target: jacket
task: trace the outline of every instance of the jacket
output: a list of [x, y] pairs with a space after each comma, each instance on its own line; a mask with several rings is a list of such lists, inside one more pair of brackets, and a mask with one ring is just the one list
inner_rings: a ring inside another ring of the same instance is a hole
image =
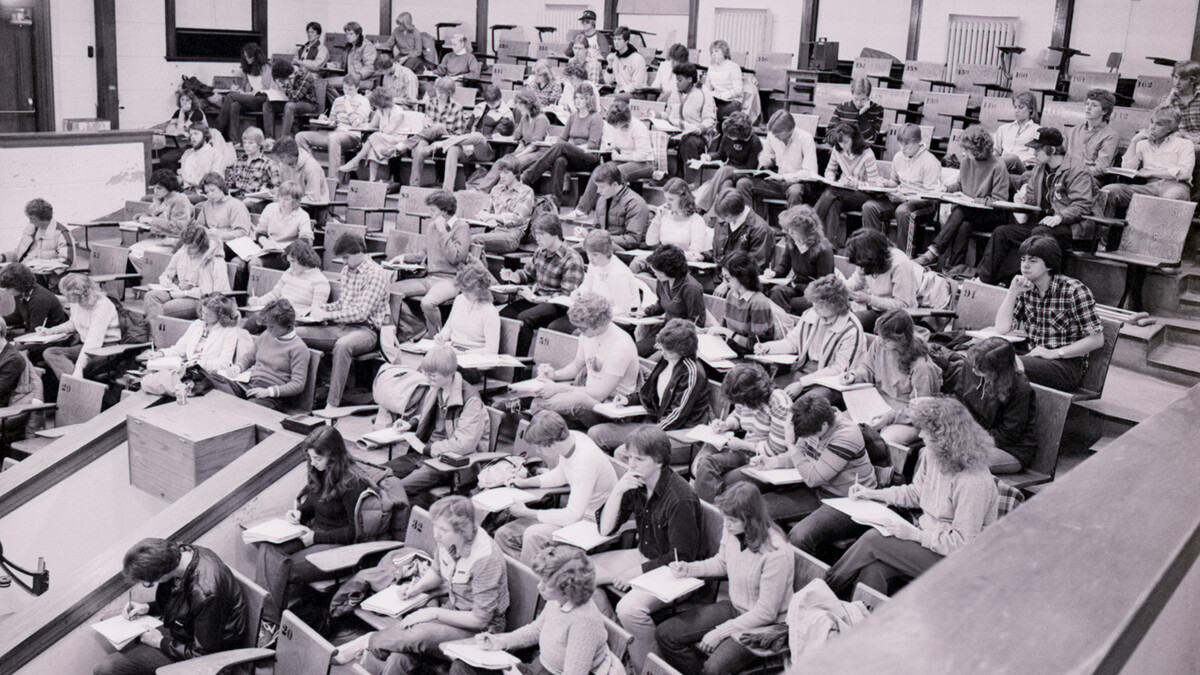
[[997, 448], [1010, 454], [1020, 462], [1022, 469], [1027, 468], [1034, 458], [1038, 445], [1036, 430], [1036, 406], [1035, 393], [1025, 373], [1016, 373], [1006, 400], [1002, 402], [996, 398], [983, 395], [984, 382], [967, 362], [963, 352], [954, 352], [944, 374], [943, 391], [954, 396], [964, 403], [974, 418], [993, 438]]
[[725, 257], [736, 251], [746, 251], [764, 267], [771, 261], [775, 242], [774, 234], [765, 220], [751, 209], [744, 223], [734, 232], [727, 223], [717, 220], [714, 225], [712, 261], [720, 264]]
[[4, 255], [6, 262], [26, 262], [34, 260], [56, 261], [68, 267], [73, 264], [75, 254], [73, 238], [65, 226], [56, 221], [52, 221], [44, 230], [29, 224], [23, 230], [15, 251]]
[[0, 353], [0, 406], [8, 406], [27, 367], [25, 358], [11, 342], [6, 342]]
[[[439, 400], [439, 396], [431, 392], [424, 397], [415, 429], [416, 436], [426, 443], [430, 454], [435, 457], [447, 452], [463, 455], [486, 450], [489, 446], [490, 418], [477, 389], [463, 380], [461, 374], [456, 374], [444, 401]], [[440, 421], [444, 438], [429, 443]]]
[[[1095, 197], [1095, 181], [1085, 167], [1065, 163], [1056, 170], [1051, 180], [1048, 200], [1052, 214], [1063, 218], [1059, 227], [1070, 226], [1072, 234], [1075, 238], [1091, 238], [1096, 224], [1082, 220], [1083, 216], [1091, 214]], [[1040, 207], [1047, 198], [1043, 193], [1044, 183], [1047, 166], [1039, 163], [1033, 169], [1027, 182], [1021, 189], [1014, 201]]]
[[607, 230], [612, 236], [613, 244], [622, 250], [638, 249], [643, 244], [649, 224], [649, 209], [644, 199], [626, 185], [610, 199], [600, 198], [597, 203], [595, 212], [597, 225]]
[[678, 361], [672, 373], [662, 396], [658, 395], [658, 379], [668, 365], [667, 359], [659, 359], [652, 371], [644, 380], [639, 392], [631, 398], [630, 404], [642, 404], [655, 419], [660, 430], [672, 430], [692, 427], [705, 423], [709, 417], [709, 388], [704, 369], [695, 358], [684, 357]]
[[172, 582], [158, 584], [155, 601], [151, 606], [151, 613], [162, 617], [164, 636], [160, 646], [161, 651], [174, 660], [185, 660], [211, 653], [244, 647], [251, 636], [249, 622], [249, 607], [242, 587], [226, 564], [210, 549], [192, 545], [181, 545], [182, 550], [192, 552], [193, 556], [182, 577]]

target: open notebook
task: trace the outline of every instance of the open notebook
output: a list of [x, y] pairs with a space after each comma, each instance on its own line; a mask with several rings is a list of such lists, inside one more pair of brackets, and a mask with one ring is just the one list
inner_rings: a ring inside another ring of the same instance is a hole
[[675, 577], [668, 566], [664, 565], [634, 578], [630, 583], [632, 587], [650, 593], [665, 603], [671, 603], [695, 591], [703, 586], [703, 582], [699, 579], [691, 577]]
[[122, 615], [118, 615], [92, 625], [93, 629], [105, 638], [116, 650], [121, 650], [136, 640], [147, 631], [161, 627], [163, 623], [159, 618], [146, 615], [132, 620], [127, 619]]

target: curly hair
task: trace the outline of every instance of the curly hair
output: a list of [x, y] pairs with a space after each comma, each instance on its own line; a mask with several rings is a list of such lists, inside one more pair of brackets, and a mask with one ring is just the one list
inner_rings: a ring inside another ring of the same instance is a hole
[[587, 80], [587, 75], [586, 68], [582, 65], [576, 62], [570, 62], [565, 65], [563, 72], [564, 77], [569, 78], [574, 78], [580, 80]]
[[1109, 121], [1112, 111], [1116, 104], [1116, 98], [1114, 94], [1104, 89], [1096, 88], [1090, 89], [1085, 97], [1085, 101], [1096, 101], [1101, 107], [1103, 121]]
[[915, 334], [915, 324], [907, 312], [898, 308], [893, 308], [883, 313], [878, 319], [875, 326], [875, 332], [878, 338], [897, 345], [897, 354], [901, 372], [906, 375], [910, 374], [912, 365], [919, 359], [928, 355], [928, 347], [924, 339]]
[[810, 251], [819, 251], [825, 248], [831, 248], [831, 244], [826, 237], [823, 224], [813, 208], [807, 205], [799, 205], [786, 209], [779, 217], [779, 225], [786, 234], [798, 234]]
[[21, 263], [13, 263], [0, 268], [0, 288], [9, 289], [19, 295], [23, 295], [31, 291], [36, 284], [36, 279], [31, 270]]
[[216, 316], [218, 324], [224, 327], [236, 326], [240, 318], [240, 314], [233, 299], [219, 293], [208, 293], [200, 301], [201, 308], [213, 311]]
[[587, 332], [603, 326], [611, 322], [613, 314], [611, 302], [603, 296], [594, 293], [584, 292], [578, 297], [568, 311], [568, 319], [582, 332]]
[[619, 127], [630, 124], [632, 119], [632, 114], [628, 103], [621, 101], [615, 101], [609, 106], [605, 121], [609, 124], [615, 127]]
[[288, 300], [282, 298], [273, 301], [261, 309], [259, 319], [266, 327], [278, 326], [286, 329], [290, 332], [296, 326], [296, 314], [294, 308]]
[[722, 52], [726, 60], [731, 59], [731, 50], [729, 44], [724, 40], [717, 40], [712, 42], [709, 48], [710, 52], [718, 50]]
[[866, 228], [862, 228], [852, 236], [846, 243], [848, 261], [860, 268], [865, 275], [872, 276], [877, 276], [888, 272], [892, 267], [891, 252], [892, 246], [890, 240], [882, 233], [876, 230]]
[[922, 433], [929, 455], [943, 473], [953, 475], [973, 470], [987, 470], [989, 450], [994, 446], [994, 439], [973, 417], [965, 405], [953, 397], [938, 396], [934, 397], [919, 397], [910, 402], [906, 409], [908, 420]]
[[93, 308], [102, 294], [100, 288], [92, 278], [80, 273], [70, 273], [63, 277], [59, 284], [59, 289], [69, 302], [72, 295], [81, 299], [78, 304], [86, 308]]
[[1000, 337], [991, 337], [974, 344], [967, 350], [965, 357], [967, 365], [979, 372], [983, 382], [983, 394], [985, 399], [1005, 402], [1013, 394], [1013, 387], [1018, 375], [1016, 351], [1010, 342]]
[[442, 212], [452, 216], [458, 211], [458, 203], [456, 198], [453, 193], [443, 190], [432, 192], [424, 199], [426, 205], [434, 207]]
[[150, 182], [151, 187], [160, 186], [169, 192], [182, 192], [183, 188], [177, 173], [169, 169], [156, 169], [152, 175]]
[[743, 538], [747, 549], [755, 553], [774, 550], [774, 545], [771, 540], [771, 532], [776, 531], [782, 539], [783, 534], [772, 520], [766, 503], [757, 486], [749, 481], [735, 483], [717, 497], [716, 506], [727, 519], [739, 520], [743, 525]]
[[756, 292], [761, 290], [760, 272], [758, 263], [749, 253], [742, 251], [735, 251], [727, 256], [722, 263], [722, 267], [731, 279], [735, 280], [748, 291]]
[[751, 121], [748, 115], [740, 111], [729, 114], [725, 119], [722, 125], [722, 131], [725, 136], [735, 139], [749, 139], [753, 131]]
[[542, 107], [536, 93], [527, 88], [522, 88], [515, 93], [514, 98], [514, 103], [528, 111], [529, 117], [534, 118], [542, 115]]
[[590, 82], [582, 82], [576, 88], [574, 95], [576, 97], [583, 97], [585, 101], [585, 106], [589, 113], [597, 113], [597, 101], [593, 86]]
[[[272, 79], [277, 82], [281, 82], [294, 74], [295, 68], [289, 60], [282, 58], [272, 60], [271, 65], [271, 69]], [[389, 52], [380, 52], [384, 54]]]
[[434, 503], [429, 510], [431, 519], [435, 521], [445, 521], [451, 529], [461, 536], [468, 544], [473, 542], [477, 532], [474, 505], [469, 498], [459, 495], [452, 495], [443, 498]]
[[722, 392], [732, 403], [756, 410], [769, 402], [773, 389], [772, 380], [763, 367], [757, 364], [748, 363], [736, 365], [727, 375], [721, 386]]
[[288, 245], [284, 252], [286, 258], [292, 260], [306, 268], [320, 268], [322, 263], [320, 256], [317, 254], [311, 243], [306, 239], [297, 239]]
[[159, 580], [176, 569], [182, 557], [182, 551], [179, 543], [157, 538], [144, 538], [127, 551], [123, 560], [123, 574], [128, 581], [139, 583], [151, 583]]
[[694, 214], [699, 212], [694, 195], [686, 182], [681, 178], [676, 177], [670, 179], [663, 185], [662, 190], [666, 195], [673, 195], [679, 198], [679, 208], [677, 214], [682, 217], [689, 217]]
[[685, 358], [695, 358], [698, 348], [698, 336], [695, 324], [685, 319], [675, 318], [667, 322], [655, 339], [655, 344], [661, 349], [666, 350]]
[[697, 66], [689, 62], [684, 63], [675, 64], [672, 68], [673, 75], [684, 77], [690, 80], [694, 85], [699, 79]]
[[965, 130], [959, 139], [960, 145], [965, 152], [977, 161], [983, 161], [991, 157], [994, 153], [994, 143], [992, 138], [982, 126], [972, 125]]
[[341, 433], [334, 426], [323, 426], [309, 433], [299, 445], [298, 449], [302, 454], [311, 451], [317, 455], [328, 459], [328, 463], [324, 471], [317, 471], [309, 461], [307, 478], [306, 493], [324, 502], [336, 501], [352, 489], [356, 489], [363, 477], [355, 459], [351, 456]]
[[377, 87], [369, 94], [368, 99], [373, 109], [378, 110], [390, 109], [394, 103], [393, 94], [383, 87]]
[[25, 215], [32, 220], [36, 220], [42, 222], [47, 222], [53, 219], [53, 206], [47, 201], [40, 198], [35, 198], [26, 203], [24, 210]]
[[193, 248], [198, 249], [202, 255], [207, 252], [211, 245], [207, 230], [203, 227], [198, 225], [189, 225], [181, 234], [179, 240], [178, 249]]
[[689, 271], [686, 256], [680, 247], [670, 244], [659, 244], [646, 260], [647, 264], [653, 269], [672, 279], [681, 279], [687, 276]]
[[493, 299], [491, 290], [493, 279], [486, 267], [478, 262], [471, 262], [459, 270], [454, 279], [454, 285], [461, 293], [477, 303], [484, 304], [492, 304]]
[[579, 548], [566, 544], [554, 543], [538, 552], [532, 563], [532, 569], [543, 581], [546, 586], [554, 589], [559, 593], [573, 606], [580, 606], [590, 601], [596, 589], [596, 571], [586, 552]]
[[849, 292], [844, 282], [834, 274], [828, 274], [811, 282], [806, 286], [803, 296], [811, 303], [815, 304], [819, 303], [836, 310], [839, 316], [849, 313], [851, 309]]

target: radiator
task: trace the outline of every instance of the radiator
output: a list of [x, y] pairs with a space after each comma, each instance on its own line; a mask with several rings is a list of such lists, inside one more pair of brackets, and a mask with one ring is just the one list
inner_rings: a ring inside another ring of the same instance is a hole
[[953, 72], [956, 65], [1001, 65], [1001, 54], [996, 47], [1016, 44], [1019, 21], [1018, 17], [997, 17], [958, 15], [951, 14], [949, 20], [949, 31], [947, 43], [947, 56], [948, 72]]
[[715, 22], [713, 34], [729, 43], [732, 54], [748, 53], [748, 60], [738, 65], [752, 69], [760, 53], [769, 53], [771, 45], [771, 13], [767, 10], [763, 10], [717, 7], [715, 11]]
[[543, 25], [557, 28], [555, 33], [546, 35], [547, 41], [568, 43], [568, 32], [580, 29], [579, 18], [583, 11], [588, 9], [588, 5], [578, 4], [546, 4]]

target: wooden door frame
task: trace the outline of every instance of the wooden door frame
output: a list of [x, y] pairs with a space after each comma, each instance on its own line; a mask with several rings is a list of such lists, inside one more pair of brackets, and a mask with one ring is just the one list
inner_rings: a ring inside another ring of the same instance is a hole
[[6, 8], [27, 8], [31, 10], [33, 20], [34, 78], [34, 87], [36, 107], [35, 127], [38, 132], [52, 132], [57, 130], [54, 105], [53, 67], [49, 0], [20, 0], [11, 4], [6, 4]]
[[115, 0], [93, 0], [95, 23], [96, 49], [95, 53], [96, 65], [97, 97], [96, 114], [98, 118], [111, 120], [111, 129], [119, 129], [119, 99]]

